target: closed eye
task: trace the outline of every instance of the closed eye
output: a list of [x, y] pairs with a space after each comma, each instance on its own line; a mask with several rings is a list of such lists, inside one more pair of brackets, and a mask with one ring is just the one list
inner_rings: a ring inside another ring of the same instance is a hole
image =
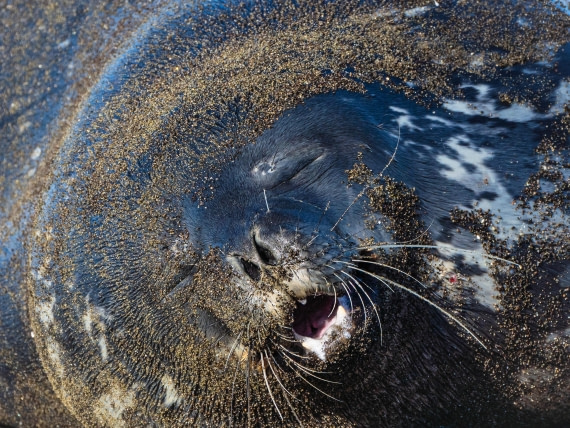
[[325, 157], [324, 153], [316, 157], [313, 149], [310, 153], [291, 152], [278, 157], [277, 156], [268, 161], [263, 161], [254, 166], [252, 173], [263, 188], [269, 190], [293, 179], [314, 163]]

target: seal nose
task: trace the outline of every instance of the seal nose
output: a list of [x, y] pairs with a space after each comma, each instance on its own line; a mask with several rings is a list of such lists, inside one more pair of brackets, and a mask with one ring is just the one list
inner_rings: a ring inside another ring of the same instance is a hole
[[261, 241], [258, 234], [254, 232], [253, 237], [253, 241], [256, 252], [259, 259], [263, 264], [272, 266], [276, 265], [278, 261], [278, 257], [276, 255], [276, 250], [271, 248], [271, 244]]
[[247, 258], [243, 256], [239, 257], [239, 261], [243, 270], [252, 280], [257, 281], [261, 280], [262, 266], [275, 266], [278, 262], [277, 250], [268, 242], [263, 241], [260, 237], [259, 232], [255, 232], [252, 234], [253, 248], [253, 253], [251, 258]]
[[239, 260], [240, 262], [244, 272], [253, 280], [257, 282], [261, 279], [261, 269], [258, 264], [255, 263], [249, 260], [242, 257], [241, 256]]

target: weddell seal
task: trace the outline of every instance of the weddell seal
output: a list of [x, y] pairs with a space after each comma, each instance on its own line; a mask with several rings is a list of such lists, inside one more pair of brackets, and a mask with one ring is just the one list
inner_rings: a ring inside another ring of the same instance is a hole
[[468, 3], [440, 2], [213, 2], [185, 5], [174, 2], [138, 6], [116, 1], [97, 8], [79, 1], [43, 9], [13, 2], [2, 9], [0, 233], [0, 426], [565, 426], [570, 423], [570, 359], [569, 96], [568, 13], [554, 4], [533, 1]]

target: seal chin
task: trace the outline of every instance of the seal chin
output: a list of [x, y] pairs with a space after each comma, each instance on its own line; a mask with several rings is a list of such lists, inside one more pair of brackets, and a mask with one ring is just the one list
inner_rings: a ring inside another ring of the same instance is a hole
[[309, 296], [302, 300], [297, 301], [293, 316], [292, 328], [295, 339], [299, 341], [306, 351], [315, 355], [323, 361], [327, 361], [327, 357], [340, 341], [350, 339], [354, 326], [348, 296], [337, 297], [326, 295]]

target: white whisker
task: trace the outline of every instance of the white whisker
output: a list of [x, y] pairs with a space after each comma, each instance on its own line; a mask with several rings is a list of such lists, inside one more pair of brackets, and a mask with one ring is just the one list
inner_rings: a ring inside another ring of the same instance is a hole
[[[337, 260], [339, 261], [335, 261], [335, 263], [339, 263], [344, 264], [350, 267], [351, 269], [359, 271], [367, 274], [368, 272], [360, 268], [356, 265], [353, 263], [343, 261]], [[374, 290], [369, 285], [365, 284], [364, 284], [370, 291], [374, 292]], [[393, 292], [394, 290], [387, 284], [386, 284], [389, 289]]]
[[270, 213], [270, 209], [268, 203], [267, 194], [266, 196], [266, 191], [264, 188], [263, 191], [264, 196], [267, 209], [267, 213]]
[[387, 278], [374, 274], [370, 272], [366, 272], [371, 276], [379, 280], [383, 280], [396, 287], [405, 291], [423, 301], [433, 307], [445, 315], [456, 323], [478, 342], [484, 349], [488, 349], [485, 345], [471, 330], [458, 319], [453, 315], [438, 305], [432, 302], [418, 293], [409, 288]]
[[293, 363], [293, 364], [304, 372], [313, 377], [322, 381], [330, 383], [339, 384], [343, 384], [340, 382], [338, 382], [325, 379], [315, 375], [314, 373], [325, 374], [333, 374], [330, 372], [323, 372], [310, 369], [308, 367], [304, 366], [287, 355], [283, 354], [283, 356]]
[[[350, 263], [344, 262], [353, 269], [369, 275], [371, 273], [369, 272], [359, 268], [356, 266]], [[392, 292], [394, 292], [394, 289], [387, 283], [381, 279], [376, 277], [374, 278], [378, 280], [383, 284]]]
[[[356, 285], [359, 286], [362, 291], [366, 296], [370, 302], [371, 306], [375, 313], [378, 321], [378, 323], [380, 330], [380, 343], [382, 344], [383, 333], [381, 320], [380, 318], [374, 302], [368, 294], [360, 284], [360, 281], [349, 274], [343, 270], [341, 270], [341, 274], [342, 273], [350, 278], [354, 281], [355, 281]], [[366, 312], [365, 307], [363, 302], [363, 307], [365, 314]]]
[[334, 302], [333, 307], [327, 318], [331, 316], [336, 308], [337, 306], [337, 296], [336, 289], [332, 284], [328, 284], [332, 287], [334, 294]]
[[344, 280], [338, 275], [335, 273], [333, 273], [334, 276], [338, 278], [341, 282], [342, 287], [344, 288], [347, 294], [349, 300], [351, 311], [352, 313], [354, 309], [352, 301], [350, 294], [350, 291]]
[[308, 248], [319, 235], [319, 231], [320, 225], [325, 214], [328, 210], [330, 206], [330, 201], [328, 201], [327, 204], [323, 210], [315, 228], [313, 231], [313, 237], [305, 244], [303, 248], [306, 249]]
[[[237, 377], [237, 375], [239, 370], [240, 360], [236, 361], [236, 367], [233, 378], [232, 385], [230, 404], [230, 412], [229, 416], [230, 424], [228, 425], [232, 426], [233, 424], [233, 404], [235, 392], [235, 384]], [[246, 352], [243, 349], [240, 359], [243, 359], [243, 352]]]
[[[276, 379], [286, 393], [294, 399], [298, 401], [302, 401], [300, 399], [296, 397], [289, 391], [287, 389], [280, 380], [280, 379], [277, 373], [273, 368], [273, 366], [269, 363], [269, 359], [268, 361], [269, 365]], [[263, 352], [265, 352], [267, 359], [271, 358], [275, 364], [277, 368], [283, 370], [279, 365], [272, 354], [266, 350]]]
[[[251, 427], [251, 387], [250, 383], [251, 369], [251, 352], [248, 351], [247, 357], [246, 380], [246, 386], [247, 408], [247, 425]], [[249, 331], [251, 323], [248, 323], [247, 330], [247, 343], [249, 344], [251, 343], [251, 339]]]
[[399, 125], [398, 128], [398, 136], [396, 145], [390, 159], [378, 176], [378, 177], [382, 177], [387, 168], [389, 167], [395, 158], [399, 145], [399, 143], [401, 139], [401, 130]]
[[229, 362], [230, 358], [232, 354], [236, 348], [240, 338], [243, 332], [241, 332], [235, 340], [231, 348], [225, 363], [224, 367], [224, 371], [225, 371]]
[[[352, 286], [353, 289], [356, 293], [361, 301], [363, 309], [364, 317], [364, 325], [366, 325], [367, 321], [367, 313], [365, 309], [366, 306], [362, 298], [362, 297], [354, 285], [353, 285], [349, 282], [348, 284]], [[331, 267], [330, 265], [326, 265], [326, 266]], [[343, 273], [346, 275], [346, 273], [342, 272]]]
[[491, 255], [477, 251], [458, 248], [452, 248], [443, 246], [431, 245], [407, 244], [383, 244], [371, 246], [359, 247], [358, 246], [357, 250], [368, 250], [390, 248], [417, 248], [432, 249], [436, 249], [443, 252], [446, 251], [456, 251], [461, 253], [477, 255], [490, 259], [501, 261], [518, 267], [522, 268], [520, 264], [500, 257]]
[[[332, 374], [332, 372], [324, 372], [310, 369], [302, 365], [297, 361], [282, 352], [281, 353], [282, 355], [295, 364], [300, 367], [302, 367], [309, 371], [313, 373], [324, 374]], [[299, 358], [303, 358], [310, 359], [309, 357], [305, 357], [292, 352], [288, 350], [284, 347], [282, 345], [278, 345], [279, 348], [289, 354]], [[321, 379], [316, 376], [314, 376], [321, 380], [326, 381], [325, 379]], [[332, 382], [330, 383], [336, 383], [334, 382], [330, 381]]]
[[295, 374], [309, 385], [319, 392], [335, 401], [340, 402], [342, 402], [342, 400], [340, 400], [328, 394], [317, 387], [302, 376], [295, 368], [291, 367], [291, 368], [295, 373]]
[[394, 267], [384, 264], [378, 262], [361, 259], [355, 259], [352, 261], [367, 263], [380, 266], [400, 273], [411, 279], [420, 285], [424, 288], [428, 288], [426, 285], [413, 276], [395, 267]]
[[279, 416], [282, 422], [284, 420], [280, 410], [274, 398], [267, 376], [265, 368], [264, 357], [262, 353], [260, 351], [260, 358], [262, 366], [262, 370], [266, 386], [269, 393], [270, 397]]
[[[279, 377], [270, 362], [267, 350], [264, 350], [265, 355], [270, 369], [281, 388], [286, 394], [282, 394], [285, 399], [295, 418], [301, 427], [304, 427], [298, 416], [287, 395], [287, 394], [291, 396], [294, 400], [300, 401], [287, 390], [281, 381]], [[274, 361], [277, 366], [277, 363], [270, 353], [269, 354]]]
[[330, 230], [332, 232], [342, 220], [346, 214], [352, 207], [362, 196], [369, 188], [367, 184], [359, 193], [349, 205], [341, 215], [337, 221]]
[[[293, 338], [286, 336], [276, 331], [273, 332], [281, 339], [285, 341], [293, 343], [297, 343], [297, 341]], [[282, 326], [281, 326], [279, 327], [284, 327]]]
[[310, 357], [298, 354], [289, 350], [283, 346], [272, 341], [271, 342], [275, 345], [276, 345], [282, 349], [286, 352], [295, 357], [305, 359], [310, 359]]

